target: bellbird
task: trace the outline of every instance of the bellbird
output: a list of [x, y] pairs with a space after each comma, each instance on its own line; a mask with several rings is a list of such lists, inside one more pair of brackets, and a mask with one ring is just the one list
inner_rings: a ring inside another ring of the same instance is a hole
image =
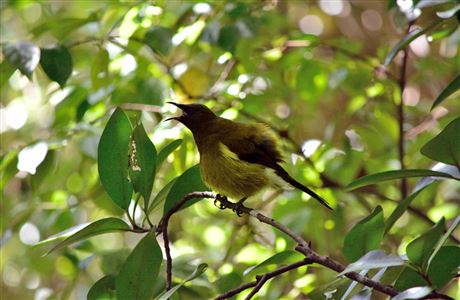
[[239, 123], [219, 117], [203, 104], [182, 104], [169, 102], [182, 110], [182, 115], [170, 118], [179, 121], [191, 130], [200, 155], [200, 166], [203, 179], [208, 186], [219, 193], [234, 199], [239, 199], [240, 204], [247, 198], [255, 194], [268, 185], [280, 187], [284, 185], [283, 180], [298, 189], [306, 193], [328, 208], [332, 209], [325, 200], [308, 188], [291, 177], [280, 165], [283, 160], [277, 145], [277, 139], [268, 127], [262, 123], [248, 124]]

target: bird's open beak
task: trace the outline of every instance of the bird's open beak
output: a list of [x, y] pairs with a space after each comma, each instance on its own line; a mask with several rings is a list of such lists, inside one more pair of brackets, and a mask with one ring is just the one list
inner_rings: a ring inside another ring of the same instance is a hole
[[[171, 102], [167, 102], [165, 103], [171, 104], [181, 109], [182, 111], [183, 109], [184, 111], [185, 105], [179, 103]], [[166, 121], [175, 120], [180, 121], [181, 116], [185, 114], [183, 110], [183, 114], [180, 116], [172, 117], [168, 118], [163, 121]]]

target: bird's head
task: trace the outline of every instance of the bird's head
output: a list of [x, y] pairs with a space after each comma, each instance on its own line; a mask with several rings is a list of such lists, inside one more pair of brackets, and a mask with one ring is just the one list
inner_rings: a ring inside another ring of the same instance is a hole
[[205, 127], [208, 122], [213, 120], [217, 118], [217, 117], [209, 108], [204, 105], [200, 104], [183, 104], [172, 102], [167, 103], [174, 105], [182, 110], [182, 114], [180, 116], [168, 118], [164, 121], [173, 120], [177, 120], [183, 124], [193, 132], [195, 132]]

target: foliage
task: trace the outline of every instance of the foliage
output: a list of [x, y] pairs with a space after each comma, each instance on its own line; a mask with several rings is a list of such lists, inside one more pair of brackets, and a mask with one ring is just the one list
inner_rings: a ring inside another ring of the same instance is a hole
[[[458, 299], [459, 238], [460, 208], [460, 125], [458, 44], [460, 39], [459, 6], [455, 1], [389, 1], [387, 6], [365, 1], [156, 1], [152, 2], [114, 1], [23, 1], [2, 1], [1, 6], [0, 120], [1, 154], [0, 168], [2, 199], [0, 204], [2, 296], [6, 299], [55, 298], [84, 299], [210, 299], [284, 266], [301, 261], [296, 268], [264, 284], [256, 294], [259, 299], [335, 298], [376, 297], [381, 294], [326, 269], [307, 265], [290, 236], [255, 220], [253, 216], [237, 217], [234, 213], [217, 209], [210, 200], [193, 199], [170, 218], [169, 235], [172, 258], [172, 289], [165, 291], [168, 267], [161, 249], [166, 247], [158, 235], [164, 228], [164, 218], [188, 193], [208, 190], [200, 175], [198, 154], [190, 133], [173, 121], [162, 122], [177, 111], [165, 102], [204, 103], [225, 118], [245, 122], [265, 122], [276, 132], [285, 154], [285, 167], [295, 178], [313, 188], [331, 203], [335, 211], [328, 212], [297, 190], [281, 192], [270, 189], [244, 203], [267, 214], [310, 242], [317, 253], [348, 265], [344, 272], [356, 271], [400, 291], [399, 299], [423, 297], [435, 291]], [[251, 291], [245, 290], [236, 297], [241, 300]]]

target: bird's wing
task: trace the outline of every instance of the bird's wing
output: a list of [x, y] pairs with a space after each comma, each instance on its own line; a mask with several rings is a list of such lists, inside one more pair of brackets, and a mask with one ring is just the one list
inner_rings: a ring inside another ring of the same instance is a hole
[[278, 169], [278, 163], [282, 162], [282, 157], [280, 152], [278, 149], [275, 137], [265, 125], [261, 124], [243, 125], [236, 130], [233, 130], [224, 134], [220, 137], [220, 141], [231, 151], [237, 155], [239, 159], [250, 163], [254, 163], [263, 165], [273, 169]]

